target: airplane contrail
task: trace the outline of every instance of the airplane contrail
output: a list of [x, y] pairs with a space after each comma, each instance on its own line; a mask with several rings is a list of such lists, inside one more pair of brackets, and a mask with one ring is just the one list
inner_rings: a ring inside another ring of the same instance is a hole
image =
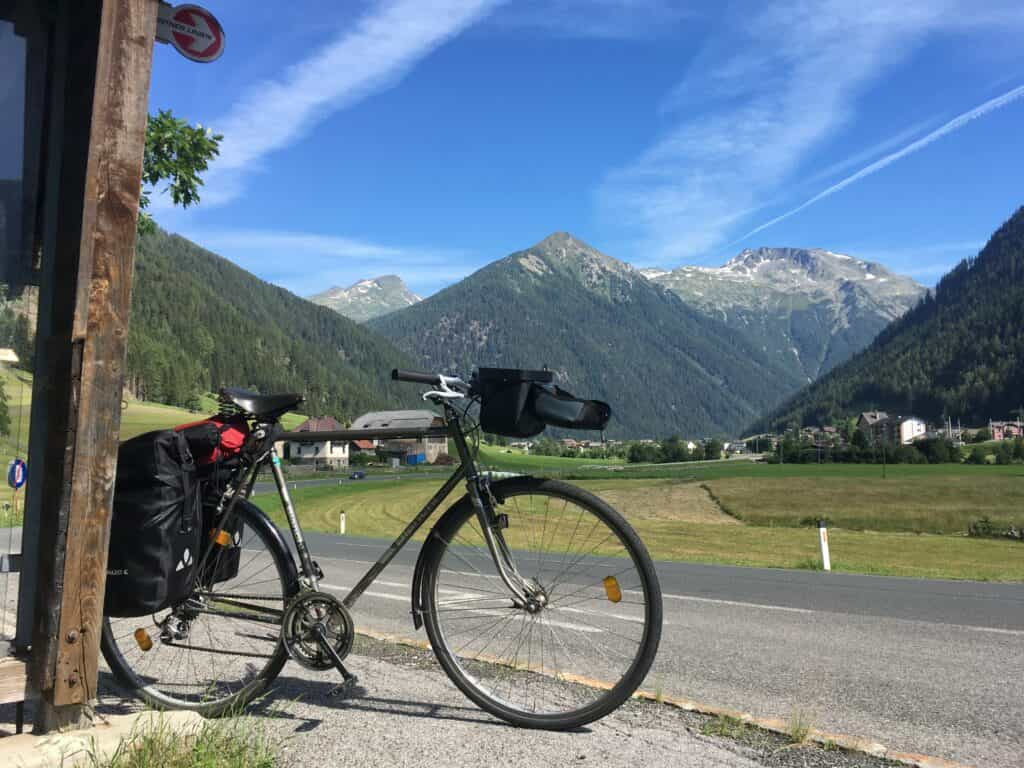
[[792, 216], [813, 204], [843, 189], [851, 184], [884, 168], [901, 158], [920, 150], [946, 135], [955, 131], [972, 121], [1006, 105], [1024, 96], [1024, 84], [988, 101], [950, 120], [946, 123], [923, 137], [881, 158], [824, 190], [796, 207], [757, 227], [728, 244], [733, 245], [778, 223]]

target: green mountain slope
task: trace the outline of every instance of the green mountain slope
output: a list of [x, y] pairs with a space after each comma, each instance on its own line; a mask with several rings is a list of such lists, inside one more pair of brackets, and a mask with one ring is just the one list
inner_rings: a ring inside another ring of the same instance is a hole
[[883, 331], [866, 350], [807, 388], [757, 426], [822, 423], [869, 408], [879, 408], [939, 420], [945, 415], [973, 424], [1007, 417], [1024, 402], [1024, 208], [1020, 209], [997, 231], [977, 257], [962, 262], [941, 280], [933, 293]]
[[411, 394], [390, 381], [389, 373], [392, 367], [413, 364], [387, 340], [325, 307], [317, 306], [258, 278], [184, 238], [159, 232], [140, 238], [137, 251], [128, 354], [128, 386], [139, 398], [176, 405], [189, 405], [199, 394], [226, 385], [246, 386], [262, 391], [296, 391], [306, 395], [305, 412], [352, 418], [368, 410], [409, 403]]
[[399, 347], [425, 360], [431, 369], [467, 373], [476, 366], [551, 368], [562, 386], [578, 395], [608, 400], [616, 412], [608, 434], [641, 437], [679, 433], [691, 436], [731, 434], [805, 382], [798, 370], [768, 356], [738, 332], [684, 304], [676, 295], [644, 278], [638, 270], [601, 253], [565, 233], [557, 233], [529, 249], [514, 253], [415, 305], [369, 322], [368, 326], [392, 338]]

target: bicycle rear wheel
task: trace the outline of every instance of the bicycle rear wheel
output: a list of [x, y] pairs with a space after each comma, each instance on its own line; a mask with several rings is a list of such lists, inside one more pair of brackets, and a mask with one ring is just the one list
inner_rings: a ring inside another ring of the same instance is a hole
[[426, 629], [439, 662], [458, 687], [480, 707], [518, 726], [558, 730], [577, 727], [605, 716], [632, 695], [649, 671], [659, 644], [662, 622], [662, 598], [654, 567], [643, 543], [621, 515], [598, 497], [566, 483], [535, 478], [518, 478], [493, 484], [496, 514], [507, 516], [507, 527], [500, 529], [519, 574], [539, 584], [544, 596], [544, 607], [516, 607], [492, 560], [475, 512], [466, 498], [450, 510], [432, 532], [426, 553], [423, 593]]
[[[101, 647], [105, 660], [119, 683], [152, 706], [161, 709], [189, 709], [210, 717], [235, 712], [261, 694], [279, 673], [288, 657], [280, 637], [280, 623], [287, 601], [298, 592], [295, 564], [270, 521], [257, 507], [244, 500], [238, 502], [235, 513], [241, 521], [237, 575], [213, 584], [199, 576], [196, 590], [184, 603], [151, 616], [104, 619]], [[215, 563], [207, 572], [212, 573], [218, 569]]]

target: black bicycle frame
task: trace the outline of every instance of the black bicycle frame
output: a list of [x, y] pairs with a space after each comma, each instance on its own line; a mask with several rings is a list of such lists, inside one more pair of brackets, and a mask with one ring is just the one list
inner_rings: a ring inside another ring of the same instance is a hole
[[[480, 474], [463, 431], [459, 410], [444, 401], [445, 427], [420, 430], [404, 430], [392, 429], [327, 432], [317, 433], [317, 439], [360, 439], [384, 437], [415, 437], [444, 435], [454, 442], [460, 463], [439, 489], [346, 595], [342, 603], [348, 608], [352, 607], [372, 583], [437, 509], [462, 479], [466, 481], [468, 495], [475, 510], [485, 539], [498, 571], [517, 603], [526, 603], [533, 591], [530, 582], [519, 575], [511, 559], [491, 504], [487, 478]], [[269, 461], [275, 483], [296, 548], [304, 586], [311, 589], [318, 589], [319, 574], [308, 550], [276, 451], [272, 446], [262, 459], [255, 463], [247, 480], [242, 482], [230, 502], [224, 518], [228, 520], [242, 488], [251, 489], [259, 468]], [[309, 439], [309, 433], [282, 433], [274, 439]], [[246, 604], [246, 608], [259, 610], [258, 606]], [[279, 617], [281, 611], [273, 611]]]

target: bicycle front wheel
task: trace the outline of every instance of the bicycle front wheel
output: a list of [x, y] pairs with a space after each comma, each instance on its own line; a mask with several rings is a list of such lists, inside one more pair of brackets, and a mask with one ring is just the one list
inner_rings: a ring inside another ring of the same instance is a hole
[[517, 606], [499, 575], [470, 502], [465, 498], [445, 515], [431, 535], [425, 563], [423, 595], [425, 625], [435, 654], [448, 675], [469, 698], [491, 713], [519, 726], [557, 730], [575, 728], [604, 716], [622, 704], [641, 684], [655, 658], [662, 626], [662, 597], [653, 564], [641, 540], [619, 513], [593, 494], [563, 482], [533, 478], [517, 478], [493, 484], [498, 527], [518, 573], [539, 587], [542, 605]]
[[271, 522], [259, 509], [244, 499], [236, 505], [237, 559], [227, 574], [217, 560], [206, 571], [217, 576], [198, 576], [195, 591], [182, 603], [152, 616], [104, 619], [101, 649], [112, 673], [124, 687], [157, 709], [190, 709], [208, 717], [234, 713], [265, 691], [288, 659], [280, 634], [281, 619], [288, 600], [298, 592], [295, 564]]

